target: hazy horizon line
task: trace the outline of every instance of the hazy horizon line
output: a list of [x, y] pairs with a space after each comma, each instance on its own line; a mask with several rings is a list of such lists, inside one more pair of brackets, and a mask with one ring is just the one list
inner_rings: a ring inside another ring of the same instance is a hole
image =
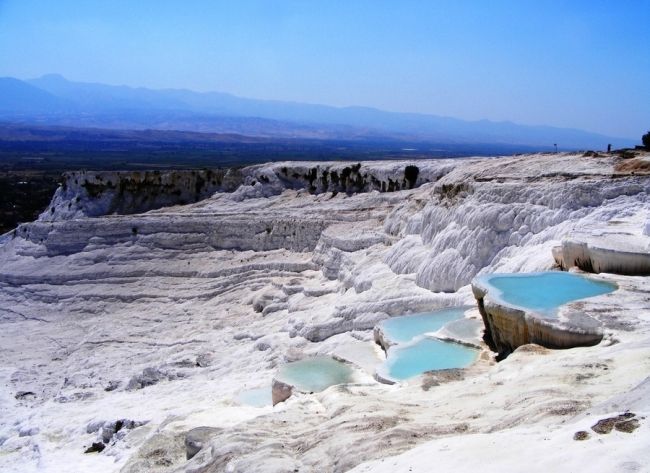
[[469, 123], [477, 123], [486, 122], [496, 124], [507, 124], [532, 127], [549, 128], [572, 131], [586, 132], [620, 140], [636, 140], [640, 142], [640, 136], [629, 135], [625, 136], [610, 134], [586, 128], [568, 127], [542, 122], [529, 122], [515, 121], [510, 119], [504, 120], [496, 120], [488, 118], [472, 119], [465, 119], [454, 116], [437, 114], [432, 112], [401, 111], [372, 105], [350, 104], [346, 105], [325, 103], [316, 101], [306, 101], [288, 100], [277, 98], [246, 96], [226, 91], [214, 89], [206, 90], [199, 90], [186, 87], [154, 87], [124, 83], [116, 83], [80, 80], [70, 78], [59, 72], [48, 72], [35, 77], [3, 76], [5, 77], [27, 82], [44, 78], [49, 76], [58, 77], [70, 83], [128, 88], [134, 90], [142, 89], [152, 91], [183, 91], [200, 94], [216, 94], [227, 95], [238, 99], [262, 101], [266, 102], [326, 107], [342, 110], [349, 109], [363, 109], [394, 114], [407, 115], [422, 117], [433, 117], [454, 120]]

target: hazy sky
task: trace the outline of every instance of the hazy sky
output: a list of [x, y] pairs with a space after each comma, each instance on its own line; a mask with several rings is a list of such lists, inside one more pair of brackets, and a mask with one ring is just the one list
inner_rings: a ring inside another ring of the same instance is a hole
[[468, 119], [508, 120], [523, 123], [573, 127], [636, 139], [650, 127], [650, 0], [465, 0], [305, 0], [301, 1], [193, 0], [175, 1], [155, 0], [0, 0], [0, 76], [31, 78], [55, 71], [70, 79], [156, 88], [181, 88], [223, 91], [246, 97], [276, 99], [336, 105], [367, 105], [389, 110], [430, 113]]

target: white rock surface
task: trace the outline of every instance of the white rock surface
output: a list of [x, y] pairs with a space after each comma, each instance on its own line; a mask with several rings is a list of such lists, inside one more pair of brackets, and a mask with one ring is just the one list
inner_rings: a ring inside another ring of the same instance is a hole
[[[633, 389], [650, 375], [650, 305], [646, 277], [609, 276], [622, 287], [598, 305], [585, 301], [582, 310], [603, 323], [604, 341], [593, 347], [559, 351], [523, 346], [498, 365], [485, 358], [464, 378], [442, 383], [425, 381], [391, 386], [377, 384], [369, 374], [373, 364], [372, 326], [383, 318], [453, 305], [475, 303], [467, 285], [480, 272], [545, 270], [554, 264], [551, 249], [573, 230], [605, 228], [612, 221], [647, 214], [650, 203], [650, 178], [612, 174], [616, 159], [560, 155], [531, 155], [505, 158], [398, 162], [348, 163], [274, 163], [241, 170], [241, 187], [193, 203], [126, 215], [119, 213], [91, 218], [77, 211], [21, 226], [0, 245], [0, 471], [87, 471], [248, 471], [389, 471], [406, 471], [436, 464], [450, 469], [463, 460], [487, 467], [500, 449], [493, 471], [548, 468], [552, 459], [565, 458], [555, 472], [591, 461], [604, 471], [640, 471], [647, 465], [648, 405]], [[273, 408], [248, 407], [236, 401], [241, 390], [270, 385], [279, 364], [312, 355], [333, 355], [358, 363], [358, 383], [330, 388], [316, 395], [299, 395]], [[573, 432], [587, 429], [600, 418], [629, 409], [639, 416], [640, 427], [631, 433], [592, 434], [587, 441], [572, 441]], [[187, 461], [184, 435], [196, 427], [213, 427], [212, 441]], [[405, 179], [404, 169], [416, 163], [420, 171], [413, 190]], [[339, 176], [350, 168], [345, 187], [331, 189], [331, 171]], [[82, 453], [94, 442], [108, 440], [102, 453]], [[59, 192], [55, 198], [58, 208], [77, 199]], [[134, 421], [133, 427], [114, 432], [117, 421]], [[528, 438], [525, 449], [507, 447]], [[545, 460], [531, 465], [530, 458], [538, 455]]]
[[633, 275], [650, 275], [650, 236], [646, 234], [647, 222], [643, 225], [649, 213], [648, 206], [640, 205], [626, 214], [621, 213], [621, 218], [609, 220], [606, 225], [586, 224], [574, 230], [562, 240], [561, 246], [554, 248], [554, 255], [557, 262], [564, 268], [570, 269], [574, 267], [599, 273], [604, 272]]

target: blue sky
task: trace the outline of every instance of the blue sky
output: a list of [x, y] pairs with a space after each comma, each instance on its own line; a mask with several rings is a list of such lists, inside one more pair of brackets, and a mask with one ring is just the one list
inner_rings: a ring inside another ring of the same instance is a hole
[[511, 0], [390, 0], [284, 0], [188, 0], [182, 1], [0, 0], [0, 76], [31, 78], [55, 71], [68, 79], [157, 88], [185, 88], [202, 91], [217, 90], [247, 97], [288, 100], [335, 105], [366, 105], [388, 110], [429, 113], [467, 119], [511, 120], [519, 123], [581, 128], [617, 136], [637, 138], [650, 127], [650, 0]]

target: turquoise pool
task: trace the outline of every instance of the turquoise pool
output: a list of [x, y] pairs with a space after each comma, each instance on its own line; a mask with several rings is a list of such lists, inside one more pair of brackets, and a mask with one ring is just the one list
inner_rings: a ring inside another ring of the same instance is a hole
[[421, 337], [408, 344], [392, 347], [389, 351], [388, 359], [379, 371], [382, 376], [396, 380], [405, 380], [428, 371], [455, 368], [464, 368], [470, 365], [475, 361], [479, 351], [460, 344], [425, 337]]
[[300, 390], [310, 392], [319, 392], [333, 385], [347, 383], [351, 381], [353, 372], [351, 368], [345, 364], [328, 357], [315, 357], [286, 364], [281, 367], [276, 377], [278, 380], [294, 386]]
[[456, 343], [425, 337], [424, 334], [437, 331], [451, 323], [457, 323], [463, 320], [464, 312], [471, 307], [465, 306], [460, 306], [423, 313], [390, 318], [380, 324], [384, 336], [396, 344], [388, 349], [386, 361], [377, 369], [377, 373], [383, 378], [396, 381], [406, 380], [428, 371], [453, 368], [463, 368], [473, 363], [478, 355], [478, 350]]
[[263, 407], [272, 406], [272, 392], [270, 387], [263, 387], [259, 388], [251, 389], [243, 391], [238, 394], [237, 399], [240, 403], [248, 405], [254, 407]]
[[494, 296], [509, 304], [533, 310], [552, 315], [558, 307], [569, 302], [612, 292], [616, 289], [617, 285], [574, 274], [560, 271], [554, 272], [511, 274], [496, 274], [480, 278], [499, 292]]
[[464, 316], [464, 312], [471, 307], [461, 306], [437, 310], [430, 312], [403, 316], [395, 317], [383, 321], [380, 325], [385, 335], [391, 340], [398, 343], [410, 342], [413, 338], [428, 332], [435, 332], [449, 322], [462, 318]]

